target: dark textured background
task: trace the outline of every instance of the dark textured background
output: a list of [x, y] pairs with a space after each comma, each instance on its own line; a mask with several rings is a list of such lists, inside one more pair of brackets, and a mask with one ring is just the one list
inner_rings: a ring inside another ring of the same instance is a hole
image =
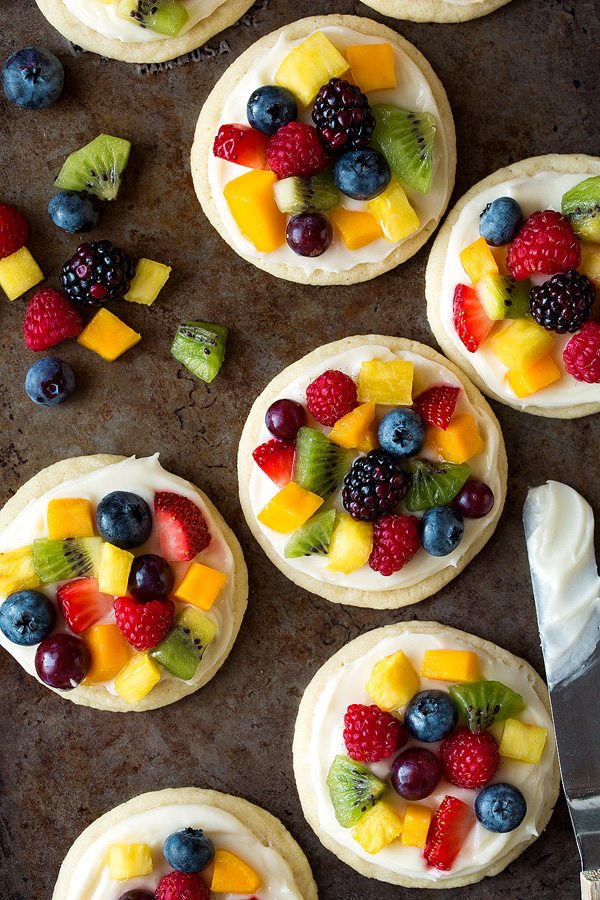
[[[0, 4], [0, 55], [39, 42], [58, 54], [67, 68], [66, 92], [54, 109], [38, 112], [19, 111], [0, 98], [0, 200], [21, 206], [32, 222], [31, 250], [52, 284], [79, 241], [54, 227], [45, 213], [54, 178], [66, 154], [104, 131], [132, 139], [133, 151], [119, 200], [107, 208], [94, 238], [109, 237], [136, 257], [144, 255], [173, 265], [173, 275], [153, 309], [118, 303], [114, 311], [144, 336], [141, 344], [111, 365], [72, 342], [57, 350], [76, 370], [79, 387], [71, 401], [52, 411], [32, 406], [23, 389], [24, 374], [34, 358], [20, 338], [25, 302], [0, 300], [1, 373], [0, 500], [4, 500], [41, 468], [63, 457], [99, 452], [147, 455], [160, 449], [164, 466], [204, 487], [238, 534], [246, 550], [251, 582], [250, 606], [239, 638], [223, 670], [204, 690], [168, 708], [137, 717], [81, 709], [40, 687], [4, 652], [0, 659], [0, 709], [4, 711], [0, 838], [1, 896], [7, 900], [49, 900], [62, 858], [79, 832], [107, 809], [145, 790], [196, 783], [243, 796], [277, 814], [307, 851], [323, 900], [385, 900], [418, 894], [362, 878], [323, 848], [303, 820], [292, 775], [291, 746], [295, 715], [303, 689], [318, 667], [348, 640], [369, 629], [405, 618], [436, 619], [496, 641], [542, 669], [519, 513], [528, 486], [550, 477], [568, 481], [600, 508], [598, 417], [564, 422], [533, 417], [493, 404], [505, 432], [510, 468], [507, 507], [494, 538], [460, 577], [435, 597], [409, 610], [384, 613], [336, 606], [293, 587], [262, 555], [241, 518], [234, 459], [242, 424], [253, 398], [279, 370], [319, 344], [355, 333], [382, 332], [432, 342], [425, 315], [423, 276], [430, 244], [400, 268], [369, 283], [348, 288], [306, 288], [276, 280], [239, 259], [206, 222], [193, 192], [188, 159], [196, 118], [208, 91], [230, 62], [260, 36], [302, 15], [336, 11], [381, 18], [355, 0], [324, 2], [271, 0], [208, 46], [223, 51], [159, 74], [146, 74], [126, 64], [78, 53], [44, 21], [33, 0]], [[544, 152], [598, 152], [598, 7], [593, 0], [515, 0], [490, 16], [458, 26], [386, 22], [399, 30], [427, 56], [447, 89], [458, 132], [457, 198], [477, 180], [517, 159]], [[577, 852], [562, 799], [545, 835], [499, 877], [461, 891], [463, 899], [540, 900], [552, 895], [563, 900], [579, 898]], [[189, 316], [227, 323], [232, 329], [226, 364], [210, 388], [195, 380], [168, 356], [175, 324]]]

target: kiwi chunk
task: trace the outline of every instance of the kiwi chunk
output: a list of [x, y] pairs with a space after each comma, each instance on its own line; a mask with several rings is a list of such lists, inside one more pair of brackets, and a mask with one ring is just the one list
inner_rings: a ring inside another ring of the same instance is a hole
[[337, 755], [332, 762], [327, 778], [327, 784], [331, 800], [337, 820], [343, 827], [348, 828], [356, 824], [368, 810], [372, 808], [387, 790], [387, 785], [375, 776], [360, 764], [347, 757]]
[[47, 584], [71, 578], [96, 574], [98, 569], [102, 539], [98, 537], [74, 538], [62, 540], [36, 539], [33, 543], [33, 567], [38, 577], [42, 583]]
[[137, 24], [141, 27], [167, 36], [174, 37], [179, 35], [189, 19], [189, 14], [183, 5], [175, 0], [119, 0], [116, 9], [117, 16]]
[[211, 383], [220, 370], [224, 360], [228, 328], [218, 324], [196, 321], [191, 321], [179, 324], [171, 349], [171, 355], [197, 377], [207, 383]]
[[206, 649], [213, 640], [217, 631], [217, 625], [212, 619], [192, 607], [186, 607], [183, 611], [175, 620], [173, 627], [169, 633], [156, 647], [151, 650], [149, 655], [164, 668], [174, 676], [183, 680], [189, 680], [193, 678]]
[[435, 464], [423, 459], [409, 459], [406, 465], [411, 475], [411, 481], [409, 489], [404, 501], [407, 511], [412, 512], [429, 509], [435, 506], [441, 506], [449, 504], [459, 492], [469, 477], [470, 467], [466, 464], [447, 463]]
[[117, 197], [121, 183], [122, 177], [128, 162], [131, 146], [128, 140], [105, 134], [101, 134], [88, 144], [68, 156], [55, 182], [57, 188], [69, 190], [82, 191], [93, 194], [102, 200], [111, 201]]
[[285, 545], [284, 554], [285, 558], [295, 558], [313, 555], [327, 555], [330, 544], [336, 517], [336, 512], [333, 508], [316, 514], [291, 536]]
[[316, 429], [304, 426], [298, 432], [294, 465], [293, 480], [307, 490], [320, 496], [325, 499], [335, 491], [350, 465], [351, 459], [349, 452], [332, 443], [326, 436]]
[[448, 690], [450, 695], [458, 706], [461, 717], [465, 720], [468, 727], [472, 732], [481, 732], [487, 730], [496, 722], [503, 721], [520, 713], [526, 708], [521, 696], [503, 683], [496, 681], [480, 681], [471, 683], [461, 683], [450, 686]]
[[487, 316], [494, 321], [498, 320], [523, 318], [530, 315], [530, 298], [531, 284], [530, 280], [516, 281], [511, 277], [493, 273], [489, 273], [477, 281], [475, 290]]
[[285, 214], [296, 215], [308, 212], [325, 212], [339, 204], [340, 194], [335, 185], [330, 171], [325, 171], [308, 178], [294, 176], [283, 179], [275, 183], [274, 188], [275, 201], [280, 211]]
[[429, 113], [412, 111], [388, 104], [377, 104], [372, 107], [372, 112], [376, 120], [376, 126], [372, 136], [372, 143], [385, 157], [396, 178], [420, 193], [426, 194], [431, 190], [433, 173], [433, 148], [437, 125], [435, 117]]
[[595, 242], [600, 241], [600, 176], [594, 176], [584, 180], [563, 195], [561, 207], [562, 212], [568, 219], [574, 232], [580, 239]]

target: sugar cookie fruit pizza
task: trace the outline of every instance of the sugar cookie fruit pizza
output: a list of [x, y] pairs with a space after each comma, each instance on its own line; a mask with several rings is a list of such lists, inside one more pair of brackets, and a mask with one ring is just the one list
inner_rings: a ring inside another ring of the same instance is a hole
[[195, 189], [204, 211], [219, 233], [241, 257], [278, 277], [307, 284], [349, 284], [368, 280], [398, 265], [417, 252], [434, 230], [446, 207], [453, 188], [456, 162], [454, 126], [445, 91], [423, 55], [394, 31], [368, 19], [332, 14], [300, 20], [262, 38], [229, 67], [209, 96], [198, 119], [191, 160]]
[[181, 788], [145, 793], [111, 810], [85, 829], [70, 849], [61, 867], [52, 900], [171, 900], [184, 897], [188, 900], [257, 900], [317, 900], [317, 891], [307, 859], [298, 845], [279, 820], [264, 810], [240, 798], [214, 791], [196, 788]]
[[440, 589], [461, 571], [493, 534], [504, 504], [506, 489], [506, 457], [500, 426], [485, 400], [453, 364], [425, 345], [399, 338], [370, 335], [351, 337], [319, 348], [280, 373], [255, 401], [243, 431], [239, 447], [238, 466], [241, 505], [249, 527], [272, 562], [296, 584], [335, 602], [375, 608], [396, 608], [423, 600]]
[[0, 513], [0, 644], [38, 681], [78, 704], [116, 711], [144, 711], [169, 704], [205, 685], [228, 657], [240, 627], [247, 603], [247, 571], [238, 541], [208, 498], [196, 486], [162, 469], [157, 456], [142, 459], [97, 455], [65, 460], [45, 469], [21, 487]]
[[510, 0], [364, 0], [366, 5], [389, 17], [424, 22], [456, 23], [482, 17], [507, 4]]
[[549, 819], [559, 791], [559, 773], [546, 686], [529, 664], [492, 643], [437, 623], [412, 621], [379, 628], [348, 643], [319, 670], [304, 693], [297, 718], [294, 742], [294, 772], [305, 816], [323, 844], [339, 858], [365, 876], [408, 887], [456, 888], [499, 873], [541, 834]]

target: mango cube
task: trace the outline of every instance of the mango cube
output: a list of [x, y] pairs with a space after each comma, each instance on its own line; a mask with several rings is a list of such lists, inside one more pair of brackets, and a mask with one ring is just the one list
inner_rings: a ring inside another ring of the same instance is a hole
[[380, 709], [391, 712], [407, 705], [411, 699], [420, 690], [420, 679], [411, 662], [401, 650], [378, 661], [373, 668], [366, 686], [367, 692], [373, 701]]
[[490, 340], [490, 347], [499, 360], [509, 369], [524, 370], [549, 353], [554, 343], [555, 337], [553, 333], [546, 330], [530, 318], [514, 319], [510, 325], [496, 333]]
[[292, 49], [284, 59], [275, 74], [275, 82], [291, 91], [304, 106], [308, 106], [315, 98], [320, 88], [332, 78], [341, 76], [349, 68], [348, 63], [331, 42], [322, 32], [316, 31], [300, 44]]
[[374, 422], [368, 429], [361, 441], [357, 445], [356, 449], [364, 453], [367, 453], [374, 449], [379, 448], [380, 444], [379, 444], [377, 424]]
[[105, 308], [101, 308], [82, 331], [77, 339], [78, 343], [96, 353], [108, 362], [112, 362], [141, 340], [141, 336]]
[[581, 250], [581, 263], [578, 268], [579, 272], [586, 275], [590, 281], [594, 284], [596, 288], [600, 287], [600, 244], [587, 244], [583, 243]]
[[108, 858], [109, 872], [111, 880], [121, 882], [134, 878], [151, 874], [153, 870], [153, 862], [150, 848], [147, 844], [139, 843], [115, 844], [108, 849]]
[[322, 498], [291, 481], [275, 495], [257, 516], [258, 520], [264, 525], [280, 533], [288, 534], [300, 528], [317, 510], [325, 502]]
[[420, 221], [400, 183], [393, 179], [384, 191], [368, 203], [368, 210], [378, 223], [386, 240], [395, 243], [400, 241], [412, 234], [418, 229]]
[[92, 508], [90, 501], [82, 498], [65, 498], [63, 499], [53, 499], [49, 501], [47, 511], [47, 519], [48, 539], [53, 540], [61, 540], [71, 538], [90, 537], [94, 536], [94, 522]]
[[215, 853], [211, 892], [218, 893], [234, 893], [250, 894], [258, 891], [261, 885], [261, 877], [248, 864], [229, 851], [222, 849], [217, 849]]
[[134, 557], [129, 551], [121, 549], [105, 541], [101, 547], [98, 571], [98, 585], [100, 592], [116, 596], [121, 596], [127, 593], [129, 576]]
[[477, 654], [471, 651], [455, 650], [426, 650], [424, 656], [421, 671], [421, 677], [436, 680], [456, 682], [470, 682], [479, 680], [479, 666]]
[[84, 684], [97, 684], [112, 681], [127, 664], [129, 659], [129, 646], [123, 634], [118, 626], [114, 624], [103, 624], [94, 626], [86, 631], [82, 638], [87, 647], [90, 654], [90, 666]]
[[371, 523], [355, 521], [352, 517], [345, 513], [340, 513], [337, 517], [328, 552], [327, 568], [331, 570], [349, 574], [361, 568], [367, 563], [372, 550], [373, 540], [373, 527]]
[[430, 809], [419, 804], [412, 803], [408, 803], [405, 810], [401, 840], [401, 845], [423, 848], [426, 842], [432, 814]]
[[358, 399], [360, 403], [371, 401], [377, 404], [386, 405], [410, 405], [412, 401], [412, 391], [414, 367], [412, 362], [403, 360], [383, 361], [377, 359], [363, 362], [359, 373], [358, 386]]
[[530, 395], [559, 380], [562, 376], [561, 371], [550, 354], [542, 357], [530, 366], [523, 370], [509, 370], [507, 378], [510, 387], [518, 398]]
[[331, 210], [329, 216], [332, 224], [338, 231], [346, 247], [350, 250], [357, 250], [384, 236], [381, 228], [375, 218], [368, 212], [364, 210], [350, 210], [340, 205]]
[[145, 697], [159, 681], [161, 676], [159, 666], [145, 653], [139, 653], [130, 659], [128, 663], [115, 679], [114, 686], [118, 694], [128, 703], [135, 704]]
[[173, 593], [176, 598], [184, 602], [189, 603], [206, 611], [210, 610], [228, 580], [225, 574], [213, 568], [193, 561], [186, 571], [182, 579], [176, 587]]
[[499, 752], [501, 756], [530, 764], [538, 764], [541, 759], [546, 742], [548, 733], [544, 727], [525, 723], [515, 719], [510, 718], [505, 721], [502, 736], [499, 747]]
[[5, 597], [19, 590], [32, 589], [38, 588], [41, 583], [33, 565], [33, 549], [31, 545], [11, 551], [0, 553], [0, 596]]
[[273, 187], [278, 178], [273, 171], [253, 170], [227, 182], [224, 189], [224, 195], [230, 211], [242, 235], [254, 245], [260, 252], [272, 252], [285, 242], [286, 218], [279, 210], [275, 201]]
[[345, 55], [352, 71], [353, 79], [364, 93], [377, 90], [392, 89], [396, 88], [396, 78], [392, 46], [388, 43], [381, 44], [363, 44], [347, 47], [345, 51]]
[[375, 404], [370, 400], [350, 412], [337, 421], [329, 435], [329, 440], [338, 445], [347, 449], [357, 448], [360, 443], [365, 437], [375, 417]]
[[152, 304], [167, 281], [172, 269], [164, 264], [142, 257], [137, 263], [134, 277], [127, 292], [124, 296], [125, 300], [145, 305]]
[[368, 854], [375, 854], [401, 836], [403, 827], [403, 819], [386, 801], [380, 801], [364, 815], [353, 829], [352, 833], [354, 838]]
[[44, 276], [41, 270], [29, 251], [25, 246], [19, 250], [0, 260], [0, 286], [11, 301], [16, 299], [43, 280]]
[[498, 274], [498, 265], [490, 247], [488, 245], [483, 237], [480, 237], [460, 253], [460, 258], [463, 268], [473, 285], [476, 285], [480, 278], [487, 274]]
[[485, 445], [473, 416], [467, 413], [460, 413], [455, 415], [445, 431], [434, 426], [427, 429], [425, 448], [435, 453], [444, 461], [461, 464], [467, 461], [482, 451]]

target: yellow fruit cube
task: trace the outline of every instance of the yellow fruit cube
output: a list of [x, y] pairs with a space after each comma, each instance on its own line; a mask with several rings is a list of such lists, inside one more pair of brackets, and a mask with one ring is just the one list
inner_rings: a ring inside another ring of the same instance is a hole
[[375, 854], [398, 838], [402, 834], [403, 824], [403, 819], [386, 801], [380, 801], [362, 816], [358, 823], [353, 829], [352, 833], [355, 840], [370, 854]]
[[427, 429], [425, 448], [435, 453], [444, 461], [462, 464], [483, 451], [485, 445], [473, 416], [467, 413], [460, 413], [455, 415], [445, 431], [434, 426]]
[[555, 341], [555, 335], [551, 332], [547, 331], [530, 318], [514, 319], [510, 325], [499, 331], [491, 337], [490, 342], [491, 349], [502, 363], [509, 369], [524, 370], [549, 353]]
[[600, 287], [600, 244], [587, 244], [583, 243], [581, 249], [581, 263], [578, 268], [579, 272], [586, 275], [590, 281], [594, 284], [596, 288]]
[[500, 245], [502, 246], [490, 247], [490, 249], [496, 262], [500, 275], [506, 276], [510, 276], [510, 272], [508, 269], [506, 262], [508, 250], [508, 245]]
[[141, 843], [132, 843], [130, 844], [113, 844], [108, 851], [108, 858], [109, 872], [111, 880], [121, 882], [134, 878], [151, 874], [153, 870], [152, 854], [149, 845]]
[[350, 210], [340, 205], [331, 210], [329, 216], [332, 224], [338, 231], [346, 247], [351, 250], [358, 250], [384, 235], [376, 219], [368, 212], [363, 210]]
[[392, 89], [396, 88], [396, 78], [392, 46], [388, 43], [380, 44], [365, 44], [347, 47], [345, 51], [345, 55], [352, 71], [353, 79], [364, 93], [377, 90]]
[[41, 270], [29, 251], [25, 246], [14, 253], [0, 260], [0, 286], [11, 301], [16, 299], [43, 280], [44, 276]]
[[129, 551], [121, 549], [105, 541], [101, 548], [98, 572], [98, 585], [100, 592], [116, 596], [121, 596], [127, 593], [129, 576], [134, 557]]
[[175, 597], [183, 602], [189, 603], [206, 611], [210, 610], [222, 589], [228, 581], [228, 577], [223, 573], [213, 568], [193, 561], [186, 571], [182, 579], [176, 587], [173, 593]]
[[424, 656], [421, 671], [421, 678], [454, 682], [470, 682], [479, 680], [479, 666], [477, 654], [471, 651], [455, 650], [426, 650]]
[[523, 370], [509, 370], [507, 378], [510, 387], [518, 398], [530, 395], [555, 382], [562, 377], [561, 371], [551, 356], [547, 355], [542, 357], [532, 365]]
[[405, 192], [399, 182], [392, 180], [386, 189], [368, 203], [368, 210], [378, 223], [386, 240], [395, 243], [401, 241], [416, 231], [419, 227], [420, 221]]
[[411, 699], [420, 690], [420, 679], [411, 662], [401, 650], [378, 661], [374, 666], [366, 686], [367, 692], [375, 704], [381, 709], [387, 711], [396, 710], [407, 705]]
[[423, 848], [425, 845], [430, 824], [432, 814], [430, 809], [419, 804], [412, 803], [408, 803], [405, 810], [401, 840], [401, 845]]
[[498, 274], [498, 265], [490, 247], [488, 245], [483, 237], [480, 237], [460, 253], [460, 258], [463, 268], [473, 285], [476, 285], [480, 278], [489, 273]]
[[261, 252], [272, 252], [285, 242], [286, 218], [279, 210], [275, 201], [273, 187], [278, 178], [274, 172], [263, 170], [252, 170], [228, 182], [224, 189], [224, 195], [230, 211], [241, 233]]
[[412, 390], [414, 367], [412, 362], [403, 360], [383, 361], [377, 359], [363, 362], [359, 373], [358, 386], [358, 400], [362, 403], [368, 401], [383, 405], [410, 405], [412, 401]]
[[129, 659], [129, 646], [123, 634], [117, 625], [111, 624], [94, 625], [83, 634], [82, 639], [90, 652], [90, 666], [84, 684], [97, 684], [112, 681], [127, 664]]
[[222, 849], [217, 849], [215, 853], [211, 892], [220, 893], [241, 893], [246, 894], [258, 891], [261, 885], [261, 877], [248, 864], [229, 851]]
[[367, 430], [362, 440], [357, 445], [356, 449], [364, 453], [368, 453], [370, 451], [379, 447], [377, 423], [373, 423]]
[[368, 401], [353, 410], [338, 420], [329, 435], [329, 440], [338, 445], [347, 449], [357, 448], [360, 442], [364, 439], [375, 416], [375, 402]]
[[152, 304], [167, 281], [172, 270], [169, 266], [146, 258], [142, 258], [137, 262], [135, 274], [128, 291], [124, 296], [125, 300], [145, 305]]
[[502, 736], [499, 747], [499, 752], [501, 756], [530, 764], [538, 764], [541, 759], [546, 742], [548, 733], [544, 727], [526, 723], [510, 718], [505, 721]]
[[141, 336], [105, 308], [101, 308], [83, 330], [77, 339], [78, 343], [96, 353], [107, 361], [112, 362], [141, 340]]
[[5, 597], [19, 590], [32, 589], [38, 588], [41, 583], [33, 565], [33, 550], [31, 545], [11, 551], [0, 553], [0, 596]]
[[372, 550], [373, 540], [373, 527], [371, 523], [354, 521], [348, 514], [340, 513], [337, 517], [328, 552], [327, 568], [331, 570], [349, 574], [361, 568], [367, 563]]
[[161, 676], [159, 666], [145, 653], [139, 653], [130, 659], [126, 666], [115, 679], [114, 686], [118, 694], [128, 703], [135, 704], [145, 697], [159, 681]]
[[81, 498], [65, 498], [63, 499], [53, 499], [49, 501], [47, 511], [47, 519], [48, 539], [53, 540], [61, 540], [71, 538], [90, 537], [94, 536], [94, 523], [92, 507], [89, 500]]
[[260, 512], [257, 517], [262, 524], [280, 533], [288, 534], [300, 528], [317, 510], [325, 502], [322, 498], [298, 485], [292, 481], [279, 491]]
[[289, 52], [280, 65], [275, 75], [275, 82], [291, 91], [304, 106], [308, 106], [315, 98], [320, 88], [332, 78], [341, 76], [348, 68], [348, 63], [335, 47], [322, 32], [316, 31]]

